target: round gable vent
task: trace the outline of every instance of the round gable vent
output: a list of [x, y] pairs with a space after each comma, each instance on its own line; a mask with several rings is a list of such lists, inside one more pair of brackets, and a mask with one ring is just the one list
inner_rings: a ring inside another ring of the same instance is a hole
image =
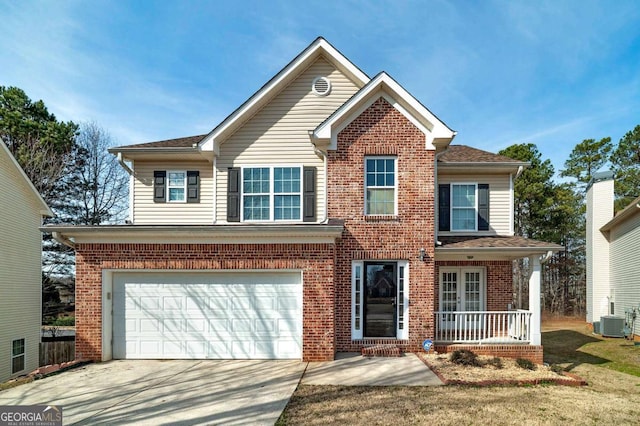
[[318, 96], [325, 96], [329, 94], [331, 89], [331, 83], [329, 79], [325, 77], [315, 77], [312, 83], [312, 92]]

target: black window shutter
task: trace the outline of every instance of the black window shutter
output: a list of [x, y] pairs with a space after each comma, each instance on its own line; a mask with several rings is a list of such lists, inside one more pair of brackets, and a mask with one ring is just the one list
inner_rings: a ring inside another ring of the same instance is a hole
[[441, 231], [450, 231], [450, 184], [440, 184], [438, 190], [438, 199], [439, 205], [438, 214], [439, 218], [438, 229]]
[[187, 171], [187, 203], [200, 203], [200, 186], [199, 171]]
[[316, 217], [316, 167], [304, 167], [303, 172], [303, 222], [316, 222]]
[[154, 202], [158, 203], [162, 203], [166, 202], [165, 190], [166, 184], [166, 171], [154, 171]]
[[228, 179], [227, 202], [227, 222], [240, 222], [240, 168], [228, 168]]
[[478, 184], [478, 230], [484, 231], [489, 230], [489, 184]]

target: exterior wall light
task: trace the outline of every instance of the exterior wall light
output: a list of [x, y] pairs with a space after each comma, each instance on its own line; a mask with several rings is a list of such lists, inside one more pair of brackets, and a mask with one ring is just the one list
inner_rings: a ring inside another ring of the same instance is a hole
[[426, 252], [425, 248], [420, 248], [419, 251], [419, 256], [418, 256], [420, 261], [425, 261], [426, 257]]

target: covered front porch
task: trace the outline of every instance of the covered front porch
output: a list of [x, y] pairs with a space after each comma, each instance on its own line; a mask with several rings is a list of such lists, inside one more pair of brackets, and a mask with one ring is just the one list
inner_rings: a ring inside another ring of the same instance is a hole
[[[513, 357], [523, 357], [542, 363], [541, 328], [541, 272], [543, 264], [553, 252], [561, 249], [559, 245], [516, 237], [491, 236], [487, 237], [468, 237], [442, 238], [442, 244], [436, 248], [436, 254], [438, 298], [434, 318], [434, 346], [438, 352], [448, 352], [461, 348], [469, 349], [479, 354]], [[528, 303], [524, 309], [519, 309], [514, 305], [512, 261], [523, 258], [528, 259], [529, 274], [528, 285]]]

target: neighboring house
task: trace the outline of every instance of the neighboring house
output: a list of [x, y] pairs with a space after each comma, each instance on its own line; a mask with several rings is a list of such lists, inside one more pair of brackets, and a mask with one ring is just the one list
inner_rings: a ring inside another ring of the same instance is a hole
[[[449, 145], [456, 134], [385, 72], [370, 78], [321, 37], [317, 39], [207, 135], [111, 148], [131, 175], [130, 225], [48, 227], [55, 237], [76, 248], [76, 352], [79, 357], [97, 360], [117, 358], [284, 358], [331, 361], [336, 353], [390, 344], [406, 351], [419, 351], [424, 339], [433, 339], [441, 351], [453, 344], [471, 344], [480, 352], [527, 357], [541, 363], [540, 326], [540, 259], [560, 246], [513, 236], [513, 182], [526, 163], [465, 146]], [[512, 310], [512, 260], [531, 257], [530, 311]]]
[[53, 216], [51, 211], [3, 142], [0, 141], [0, 336], [0, 383], [13, 377], [26, 374], [38, 368], [41, 318], [42, 272], [41, 247], [42, 235], [39, 228], [42, 224], [43, 216]]
[[[614, 177], [612, 172], [595, 173], [587, 191], [587, 323], [599, 323], [602, 317], [618, 317], [626, 320], [613, 323], [623, 325], [628, 322], [628, 335], [633, 324], [633, 334], [640, 335], [640, 197], [614, 216]], [[636, 318], [635, 322], [630, 318], [635, 308]], [[621, 334], [619, 329], [607, 331]]]

